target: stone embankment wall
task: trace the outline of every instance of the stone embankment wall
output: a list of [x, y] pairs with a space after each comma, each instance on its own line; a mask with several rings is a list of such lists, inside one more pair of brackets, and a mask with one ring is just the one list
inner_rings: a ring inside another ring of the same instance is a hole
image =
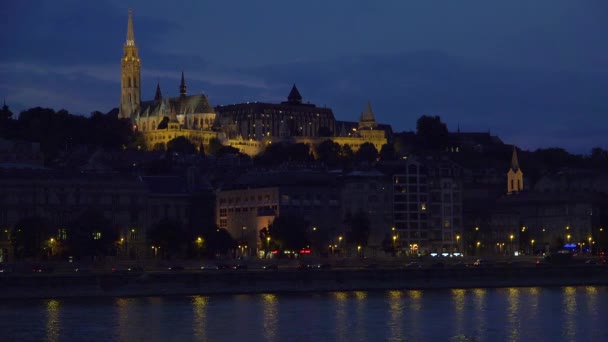
[[608, 285], [608, 267], [604, 266], [572, 267], [472, 268], [408, 269], [308, 270], [301, 271], [293, 270], [264, 271], [260, 270], [224, 270], [193, 272], [188, 271], [127, 273], [119, 274], [52, 274], [20, 275], [16, 274], [0, 276], [0, 298], [58, 298], [63, 297], [193, 295], [249, 293], [305, 292], [368, 290], [432, 289], [447, 288], [502, 287]]

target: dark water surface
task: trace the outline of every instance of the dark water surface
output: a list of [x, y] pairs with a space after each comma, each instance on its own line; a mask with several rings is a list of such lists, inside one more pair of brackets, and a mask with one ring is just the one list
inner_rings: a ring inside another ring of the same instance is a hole
[[608, 287], [588, 287], [420, 290], [373, 292], [340, 292], [301, 294], [264, 294], [209, 296], [80, 299], [14, 300], [0, 302], [0, 341], [269, 341], [552, 341], [608, 341]]

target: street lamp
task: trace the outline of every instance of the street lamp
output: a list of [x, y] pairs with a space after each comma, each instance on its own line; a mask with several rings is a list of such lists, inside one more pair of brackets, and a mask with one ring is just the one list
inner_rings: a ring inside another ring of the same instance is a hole
[[395, 235], [394, 234], [392, 238], [393, 240], [393, 249], [397, 248], [396, 247], [396, 242], [397, 236]]
[[512, 234], [509, 236], [510, 240], [510, 249], [511, 251], [509, 252], [513, 253], [513, 241], [514, 235]]
[[531, 246], [531, 253], [534, 254], [534, 244], [535, 240], [533, 239], [530, 240]]
[[569, 244], [571, 236], [569, 233], [567, 236], [567, 241]]
[[588, 239], [589, 243], [589, 253], [592, 254], [592, 239], [591, 235]]
[[456, 238], [458, 251], [460, 251], [460, 247], [459, 243], [460, 235], [456, 235]]
[[357, 255], [360, 256], [361, 247], [359, 244], [357, 247]]

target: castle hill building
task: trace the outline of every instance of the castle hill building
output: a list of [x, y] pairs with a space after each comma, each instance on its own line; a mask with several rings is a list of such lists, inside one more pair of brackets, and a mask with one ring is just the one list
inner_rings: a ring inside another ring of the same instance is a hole
[[277, 104], [257, 102], [251, 102], [213, 107], [205, 94], [188, 94], [185, 75], [182, 71], [178, 97], [164, 96], [158, 83], [153, 100], [142, 101], [141, 91], [141, 61], [135, 40], [132, 11], [129, 10], [126, 40], [121, 61], [121, 99], [119, 109], [119, 117], [131, 120], [134, 129], [142, 133], [147, 149], [163, 149], [169, 141], [177, 137], [186, 137], [198, 148], [207, 146], [212, 138], [217, 138], [225, 145], [236, 147], [242, 153], [252, 156], [262, 152], [267, 145], [275, 141], [291, 141], [295, 143], [306, 143], [312, 146], [329, 139], [341, 145], [349, 145], [354, 152], [364, 143], [372, 143], [378, 151], [393, 137], [390, 125], [378, 124], [369, 103], [360, 116], [359, 122], [336, 121], [331, 109], [320, 107], [304, 101], [295, 83], [285, 101]]

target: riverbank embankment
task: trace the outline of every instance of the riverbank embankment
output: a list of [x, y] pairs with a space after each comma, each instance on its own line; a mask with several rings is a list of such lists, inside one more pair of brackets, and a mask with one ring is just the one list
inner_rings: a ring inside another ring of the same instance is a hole
[[98, 273], [78, 274], [20, 274], [4, 275], [0, 277], [0, 299], [37, 298], [90, 297], [229, 294], [248, 293], [309, 292], [334, 291], [425, 289], [500, 287], [562, 286], [608, 285], [608, 266], [595, 266], [499, 267], [428, 268], [410, 269], [329, 269], [307, 270], [229, 270], [154, 272]]

